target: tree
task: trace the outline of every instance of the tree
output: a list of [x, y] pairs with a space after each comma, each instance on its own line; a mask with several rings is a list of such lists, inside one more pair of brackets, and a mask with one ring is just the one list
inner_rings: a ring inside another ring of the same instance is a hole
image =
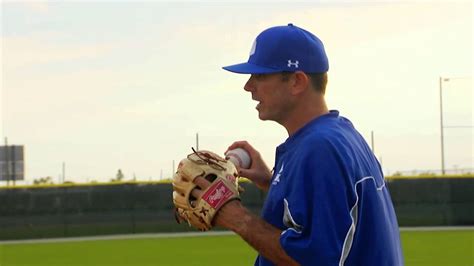
[[116, 175], [116, 180], [118, 181], [122, 181], [124, 178], [124, 176], [121, 170], [122, 169], [118, 169], [118, 171]]
[[118, 171], [116, 175], [115, 179], [110, 180], [113, 181], [111, 182], [117, 181], [119, 182], [123, 180], [124, 179], [124, 175], [121, 169], [118, 169]]
[[48, 176], [47, 177], [43, 177], [38, 179], [36, 179], [32, 182], [36, 185], [45, 184], [53, 184], [52, 177]]

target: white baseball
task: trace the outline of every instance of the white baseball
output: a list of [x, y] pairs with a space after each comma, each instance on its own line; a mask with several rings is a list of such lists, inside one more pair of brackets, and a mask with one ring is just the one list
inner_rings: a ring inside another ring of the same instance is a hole
[[251, 164], [251, 160], [250, 156], [247, 151], [241, 148], [237, 148], [227, 152], [225, 155], [227, 160], [231, 161], [232, 163], [238, 167], [242, 168], [247, 169], [249, 168]]

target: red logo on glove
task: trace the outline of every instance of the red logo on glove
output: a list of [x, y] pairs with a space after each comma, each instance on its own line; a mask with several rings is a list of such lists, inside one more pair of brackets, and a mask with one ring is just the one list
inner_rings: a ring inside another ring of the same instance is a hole
[[224, 184], [222, 180], [220, 180], [211, 185], [211, 186], [202, 197], [202, 199], [206, 201], [211, 206], [215, 209], [217, 209], [221, 207], [223, 203], [225, 203], [233, 194], [231, 190]]

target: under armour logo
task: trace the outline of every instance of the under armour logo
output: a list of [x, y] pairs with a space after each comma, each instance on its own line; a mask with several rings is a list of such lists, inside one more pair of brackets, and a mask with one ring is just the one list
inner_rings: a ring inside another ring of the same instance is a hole
[[295, 66], [293, 67], [298, 68], [299, 66], [299, 61], [297, 60], [295, 60], [295, 62], [290, 61], [292, 60], [288, 60], [288, 62], [287, 66], [290, 67]]

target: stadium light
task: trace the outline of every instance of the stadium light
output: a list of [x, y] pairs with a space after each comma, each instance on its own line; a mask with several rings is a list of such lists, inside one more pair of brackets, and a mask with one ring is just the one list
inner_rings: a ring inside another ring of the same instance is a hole
[[[463, 79], [468, 79], [472, 77], [441, 77], [440, 75], [439, 80], [439, 84], [440, 104], [440, 120], [441, 150], [441, 169], [442, 175], [445, 175], [445, 165], [444, 144], [444, 128], [446, 128], [443, 124], [443, 100], [442, 96], [443, 82], [448, 82], [452, 80]], [[468, 127], [473, 127], [471, 126], [465, 126]]]
[[439, 77], [439, 82], [440, 102], [440, 122], [441, 142], [441, 174], [444, 175], [445, 175], [445, 169], [444, 150], [444, 133], [443, 118], [443, 114], [442, 95], [442, 89], [443, 81], [449, 81], [449, 78], [445, 78]]

